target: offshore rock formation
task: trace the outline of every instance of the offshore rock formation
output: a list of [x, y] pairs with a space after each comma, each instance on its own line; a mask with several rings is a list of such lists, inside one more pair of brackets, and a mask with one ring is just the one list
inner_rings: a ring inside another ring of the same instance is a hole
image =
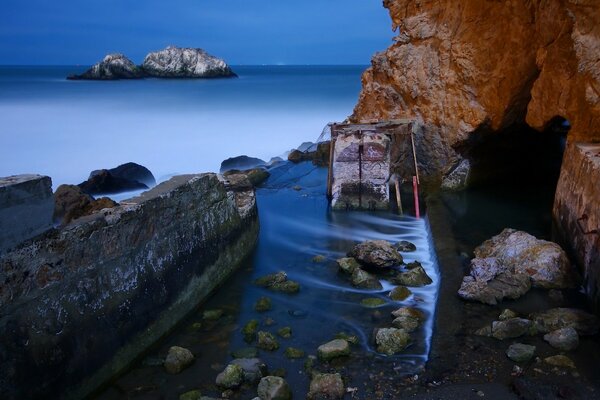
[[236, 76], [228, 65], [223, 60], [213, 56], [201, 49], [197, 48], [182, 48], [170, 46], [163, 50], [149, 53], [145, 58], [142, 65], [143, 70], [148, 76], [166, 78], [202, 78], [225, 77], [234, 77]]
[[397, 35], [389, 48], [373, 57], [371, 67], [362, 75], [363, 89], [353, 114], [350, 118], [352, 122], [412, 118], [421, 121], [424, 129], [416, 137], [420, 165], [424, 179], [439, 183], [456, 168], [465, 169], [464, 158], [469, 156], [470, 139], [474, 133], [498, 132], [514, 124], [525, 123], [541, 131], [559, 116], [568, 120], [571, 125], [569, 141], [600, 141], [600, 68], [598, 57], [600, 50], [600, 3], [594, 0], [506, 1], [452, 0], [444, 1], [385, 0], [383, 5], [389, 9]]
[[144, 77], [143, 71], [124, 55], [119, 53], [113, 53], [105, 56], [103, 60], [93, 66], [88, 70], [82, 74], [68, 76], [67, 79], [72, 80], [107, 80], [130, 79], [139, 79]]
[[82, 398], [119, 372], [168, 331], [232, 273], [253, 248], [258, 235], [258, 217], [253, 189], [229, 188], [219, 175], [213, 174], [180, 175], [120, 205], [76, 220], [61, 229], [54, 229], [0, 256], [0, 347], [0, 397], [4, 399], [23, 398]]

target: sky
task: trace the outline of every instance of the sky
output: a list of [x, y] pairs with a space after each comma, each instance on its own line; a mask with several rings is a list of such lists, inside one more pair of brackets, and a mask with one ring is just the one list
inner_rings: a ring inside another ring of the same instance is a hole
[[127, 0], [2, 0], [0, 4], [0, 64], [25, 65], [66, 65], [95, 63], [108, 53], [121, 52], [139, 64], [146, 53], [171, 45], [202, 48], [234, 65], [289, 64], [368, 64], [373, 53], [388, 48], [393, 36], [389, 17], [380, 0]]

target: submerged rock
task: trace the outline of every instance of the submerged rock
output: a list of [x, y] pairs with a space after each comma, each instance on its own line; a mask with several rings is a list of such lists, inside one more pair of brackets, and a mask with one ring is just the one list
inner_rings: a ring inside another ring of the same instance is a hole
[[273, 334], [269, 332], [264, 331], [260, 331], [257, 333], [258, 339], [258, 348], [269, 351], [276, 351], [279, 347], [279, 343]]
[[511, 360], [519, 363], [524, 362], [531, 360], [535, 352], [536, 348], [537, 347], [529, 345], [518, 343], [513, 344], [507, 349], [506, 354]]
[[256, 285], [275, 291], [278, 291], [288, 293], [296, 293], [300, 290], [300, 286], [296, 281], [288, 280], [287, 275], [284, 271], [281, 271], [276, 273], [267, 275], [257, 279], [255, 282]]
[[530, 320], [522, 318], [512, 318], [504, 321], [496, 321], [492, 322], [491, 331], [491, 336], [497, 339], [502, 340], [509, 338], [514, 338], [526, 335], [533, 335], [537, 333], [534, 323]]
[[263, 296], [256, 301], [254, 305], [254, 309], [259, 312], [263, 312], [271, 310], [272, 306], [272, 302], [270, 298]]
[[375, 308], [380, 306], [386, 304], [386, 301], [380, 298], [372, 297], [368, 298], [365, 298], [361, 300], [361, 304], [365, 307], [371, 308]]
[[419, 287], [431, 284], [433, 281], [428, 275], [425, 270], [422, 266], [418, 266], [412, 269], [407, 272], [401, 272], [389, 280], [395, 284], [411, 287]]
[[314, 374], [310, 383], [309, 392], [306, 399], [321, 400], [329, 399], [327, 400], [341, 399], [344, 397], [346, 390], [341, 375], [338, 373], [327, 374], [329, 373], [318, 373]]
[[393, 289], [392, 289], [388, 295], [392, 300], [397, 301], [402, 301], [409, 297], [412, 293], [407, 287], [403, 286], [398, 286]]
[[392, 314], [395, 318], [392, 323], [394, 327], [402, 329], [409, 333], [417, 329], [425, 318], [422, 312], [416, 309], [407, 307], [403, 307], [393, 312]]
[[368, 289], [381, 290], [383, 287], [380, 282], [376, 277], [369, 273], [359, 268], [355, 268], [352, 274], [351, 281], [352, 285], [358, 288]]
[[402, 240], [395, 244], [394, 247], [400, 252], [413, 252], [417, 250], [416, 245], [408, 241]]
[[145, 77], [143, 71], [124, 55], [119, 53], [113, 53], [105, 56], [102, 60], [80, 75], [71, 75], [66, 78], [70, 80], [107, 80], [130, 79], [137, 79]]
[[146, 75], [153, 77], [168, 78], [202, 78], [233, 77], [237, 76], [223, 60], [213, 56], [201, 49], [197, 48], [182, 48], [170, 46], [163, 50], [149, 53], [145, 58], [141, 67]]
[[291, 400], [292, 396], [291, 390], [287, 382], [283, 378], [275, 376], [269, 376], [262, 378], [258, 386], [257, 391], [258, 395], [261, 400]]
[[402, 255], [387, 241], [383, 240], [368, 240], [354, 246], [349, 256], [353, 257], [360, 263], [368, 267], [381, 268], [388, 268], [403, 263]]
[[545, 333], [568, 327], [572, 327], [581, 335], [594, 335], [598, 333], [600, 328], [600, 320], [596, 316], [579, 309], [569, 308], [554, 308], [544, 312], [531, 314], [531, 317], [539, 331]]
[[508, 309], [504, 309], [501, 313], [498, 318], [498, 320], [502, 321], [518, 317], [518, 314], [512, 310]]
[[292, 335], [292, 331], [291, 327], [287, 326], [285, 327], [283, 327], [278, 330], [277, 333], [280, 337], [287, 339], [291, 337]]
[[242, 348], [232, 351], [231, 356], [237, 359], [245, 359], [243, 358], [249, 359], [256, 358], [258, 351], [256, 348], [252, 347], [245, 347], [247, 348]]
[[95, 200], [93, 197], [86, 193], [79, 187], [75, 185], [60, 185], [54, 194], [54, 201], [55, 203], [53, 219], [56, 221], [60, 221], [63, 226], [70, 222], [83, 216], [89, 215], [106, 208], [113, 208], [119, 204], [106, 197]]
[[577, 348], [579, 344], [579, 336], [575, 328], [569, 326], [564, 328], [559, 329], [544, 335], [544, 340], [548, 342], [551, 346], [557, 349], [564, 351], [569, 351], [573, 350]]
[[257, 158], [251, 157], [244, 155], [240, 155], [242, 156], [232, 157], [227, 159], [222, 162], [220, 168], [220, 173], [232, 170], [240, 170], [242, 171], [252, 169], [263, 166], [267, 164], [264, 160]]
[[342, 339], [353, 345], [357, 345], [360, 341], [357, 335], [351, 335], [345, 332], [340, 332], [335, 335], [336, 340], [337, 339]]
[[267, 375], [267, 366], [260, 359], [253, 357], [255, 358], [242, 358], [231, 361], [231, 365], [235, 365], [239, 366], [242, 370], [243, 374], [243, 381], [251, 384], [255, 384], [259, 382], [261, 378]]
[[328, 361], [335, 358], [339, 357], [348, 356], [350, 353], [350, 345], [346, 340], [342, 339], [335, 339], [320, 346], [319, 346], [317, 350], [318, 356], [321, 360]]
[[229, 389], [233, 389], [238, 387], [242, 384], [244, 377], [244, 373], [243, 368], [236, 364], [229, 364], [222, 372], [218, 374], [215, 381], [216, 385], [222, 388]]
[[180, 372], [187, 367], [193, 363], [194, 357], [192, 353], [187, 349], [182, 347], [176, 346], [172, 346], [169, 350], [164, 362], [164, 366], [166, 371], [171, 374], [176, 374]]
[[401, 352], [410, 344], [410, 336], [405, 330], [396, 328], [382, 328], [375, 331], [375, 342], [377, 346], [377, 351], [387, 355], [393, 355]]
[[211, 309], [203, 311], [203, 319], [214, 321], [219, 319], [223, 316], [224, 312], [222, 309]]
[[337, 260], [337, 263], [340, 270], [341, 271], [345, 273], [352, 274], [356, 269], [360, 269], [361, 266], [355, 258], [351, 257], [346, 257]]

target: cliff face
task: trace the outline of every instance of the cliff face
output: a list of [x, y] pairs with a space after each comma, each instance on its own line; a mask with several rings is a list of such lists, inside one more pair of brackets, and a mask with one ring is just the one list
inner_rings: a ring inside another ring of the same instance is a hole
[[530, 1], [452, 0], [441, 1], [385, 0], [383, 5], [389, 9], [396, 35], [393, 46], [373, 57], [371, 66], [362, 76], [363, 87], [358, 103], [350, 119], [354, 122], [403, 118], [416, 118], [424, 123], [425, 152], [436, 159], [429, 173], [445, 175], [460, 163], [462, 157], [459, 151], [473, 132], [479, 130], [498, 131], [516, 123], [525, 123], [541, 131], [558, 115], [571, 123], [570, 141], [600, 141], [600, 4], [595, 0], [534, 0]]

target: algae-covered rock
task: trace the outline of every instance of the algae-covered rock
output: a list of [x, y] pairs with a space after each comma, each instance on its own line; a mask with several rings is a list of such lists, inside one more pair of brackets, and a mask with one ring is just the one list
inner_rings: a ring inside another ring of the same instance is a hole
[[179, 400], [200, 400], [201, 398], [201, 394], [200, 390], [192, 390], [182, 394], [179, 396]]
[[410, 337], [408, 333], [402, 329], [394, 328], [382, 328], [375, 331], [375, 342], [377, 346], [377, 351], [387, 355], [393, 355], [402, 352], [410, 343]]
[[176, 346], [172, 346], [169, 350], [164, 362], [164, 366], [166, 371], [171, 374], [176, 374], [180, 372], [187, 367], [193, 363], [194, 357], [192, 353], [187, 349], [182, 347]]
[[209, 310], [205, 310], [203, 313], [203, 318], [207, 320], [212, 320], [212, 321], [220, 319], [223, 315], [224, 311], [220, 309], [211, 309]]
[[575, 328], [569, 326], [564, 328], [559, 329], [544, 335], [544, 340], [548, 342], [551, 346], [557, 349], [564, 351], [569, 351], [573, 350], [577, 348], [579, 344], [579, 336]]
[[536, 348], [535, 346], [519, 343], [512, 344], [507, 350], [506, 355], [513, 361], [519, 363], [526, 362], [532, 359], [534, 355]]
[[352, 285], [358, 288], [368, 289], [381, 290], [383, 287], [380, 282], [376, 277], [369, 273], [359, 268], [355, 268], [352, 274], [351, 281]]
[[268, 297], [262, 296], [264, 297], [261, 297], [256, 301], [254, 305], [254, 309], [259, 312], [263, 312], [271, 310], [272, 306], [272, 302], [270, 298]]
[[315, 373], [312, 378], [308, 395], [307, 394], [307, 399], [312, 399], [316, 400], [327, 399], [332, 400], [337, 399], [341, 399], [344, 397], [346, 390], [341, 375], [338, 373], [329, 374], [325, 373]]
[[411, 287], [419, 287], [427, 285], [432, 283], [432, 279], [428, 275], [422, 266], [419, 266], [408, 271], [400, 273], [389, 280], [394, 284], [401, 285]]
[[341, 258], [337, 260], [337, 263], [340, 270], [341, 271], [345, 273], [352, 274], [356, 269], [360, 269], [362, 267], [361, 266], [355, 258], [351, 257], [344, 257], [346, 258]]
[[365, 298], [361, 300], [361, 304], [365, 307], [371, 308], [375, 308], [380, 306], [386, 304], [386, 301], [380, 298], [373, 297], [371, 298]]
[[407, 287], [403, 286], [398, 286], [393, 289], [392, 289], [388, 295], [392, 300], [397, 301], [402, 301], [408, 298], [412, 293]]
[[280, 337], [287, 339], [291, 337], [292, 335], [292, 331], [291, 327], [287, 326], [285, 327], [283, 327], [278, 330], [277, 333]]
[[258, 395], [261, 400], [291, 400], [292, 396], [291, 390], [287, 382], [283, 378], [274, 376], [269, 376], [262, 378], [258, 386], [257, 391]]
[[354, 257], [363, 265], [376, 268], [388, 268], [397, 265], [402, 264], [403, 260], [399, 252], [392, 245], [392, 244], [384, 240], [368, 240], [354, 246], [354, 247], [348, 256]]
[[229, 364], [222, 372], [217, 375], [216, 379], [216, 383], [219, 387], [227, 389], [233, 389], [238, 387], [242, 384], [244, 375], [243, 374], [243, 368], [236, 364]]
[[281, 271], [276, 273], [267, 275], [257, 279], [255, 282], [256, 285], [275, 291], [278, 291], [286, 293], [296, 293], [300, 290], [300, 286], [296, 281], [288, 280], [287, 275], [284, 271]]
[[279, 344], [277, 340], [273, 334], [269, 332], [263, 331], [258, 331], [258, 348], [269, 351], [274, 351], [279, 348]]
[[402, 240], [394, 245], [395, 248], [400, 252], [413, 252], [417, 250], [416, 245], [408, 241]]
[[285, 350], [284, 354], [287, 358], [292, 359], [304, 358], [305, 356], [305, 352], [301, 349], [290, 347], [289, 347]]
[[249, 343], [255, 340], [258, 329], [259, 321], [255, 319], [251, 319], [242, 329], [242, 333], [244, 336], [245, 341]]
[[317, 350], [318, 356], [321, 360], [328, 361], [335, 358], [344, 356], [348, 356], [350, 353], [350, 347], [349, 343], [345, 340], [341, 339], [335, 339], [320, 346], [319, 346]]

